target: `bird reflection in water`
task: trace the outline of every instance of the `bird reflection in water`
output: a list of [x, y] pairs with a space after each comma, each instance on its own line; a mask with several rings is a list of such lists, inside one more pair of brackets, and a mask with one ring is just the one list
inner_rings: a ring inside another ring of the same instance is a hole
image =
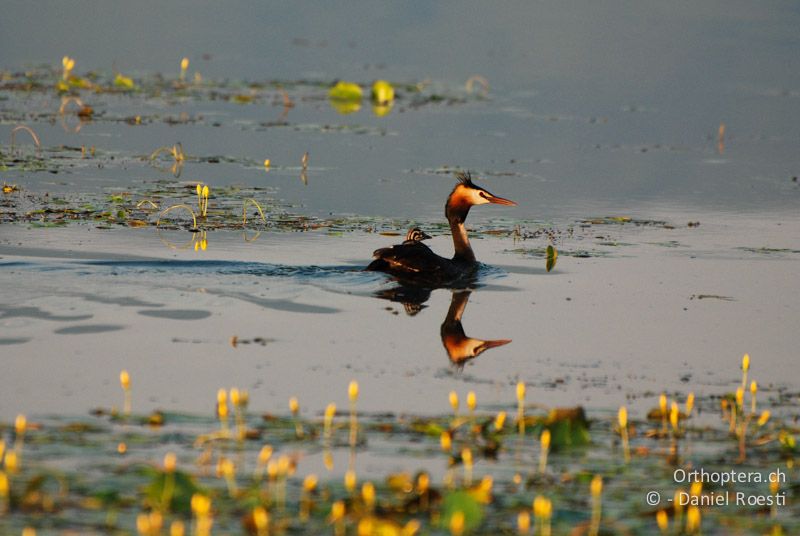
[[513, 341], [509, 339], [486, 340], [473, 338], [466, 335], [462, 325], [461, 319], [471, 294], [471, 290], [459, 290], [452, 293], [451, 302], [448, 312], [440, 329], [441, 340], [451, 362], [460, 367], [470, 360], [477, 357], [486, 350], [508, 344]]
[[[460, 368], [489, 349], [509, 344], [511, 339], [484, 340], [467, 336], [462, 325], [462, 318], [472, 291], [468, 289], [452, 290], [450, 307], [440, 329], [442, 343], [452, 364]], [[401, 303], [409, 316], [414, 316], [425, 307], [424, 303], [430, 298], [431, 289], [402, 285], [377, 292], [376, 297]]]

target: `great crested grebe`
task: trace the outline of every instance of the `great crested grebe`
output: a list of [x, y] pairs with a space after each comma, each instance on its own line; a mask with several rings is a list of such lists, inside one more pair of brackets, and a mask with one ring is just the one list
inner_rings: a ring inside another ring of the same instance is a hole
[[478, 265], [469, 241], [464, 223], [471, 206], [490, 203], [511, 206], [516, 206], [515, 202], [494, 195], [473, 183], [470, 174], [466, 172], [457, 174], [458, 183], [449, 195], [445, 207], [445, 214], [451, 229], [454, 245], [455, 253], [451, 260], [438, 255], [420, 241], [407, 241], [402, 244], [376, 250], [372, 255], [376, 258], [367, 266], [366, 270], [389, 273], [401, 281], [417, 285], [434, 286], [454, 284], [474, 276]]

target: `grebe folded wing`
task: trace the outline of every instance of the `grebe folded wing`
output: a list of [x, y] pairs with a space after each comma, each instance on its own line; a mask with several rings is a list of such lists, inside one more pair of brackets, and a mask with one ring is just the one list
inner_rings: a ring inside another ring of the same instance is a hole
[[366, 270], [377, 271], [401, 272], [412, 273], [430, 273], [441, 272], [450, 261], [437, 255], [426, 245], [418, 241], [414, 241], [376, 250], [373, 254], [375, 260], [368, 266]]

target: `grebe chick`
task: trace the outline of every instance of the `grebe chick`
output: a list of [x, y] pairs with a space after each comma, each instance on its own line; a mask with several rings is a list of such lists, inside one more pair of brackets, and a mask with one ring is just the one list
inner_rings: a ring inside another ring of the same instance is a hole
[[414, 228], [410, 228], [403, 243], [404, 244], [408, 245], [432, 238], [432, 237], [417, 227], [412, 227]]

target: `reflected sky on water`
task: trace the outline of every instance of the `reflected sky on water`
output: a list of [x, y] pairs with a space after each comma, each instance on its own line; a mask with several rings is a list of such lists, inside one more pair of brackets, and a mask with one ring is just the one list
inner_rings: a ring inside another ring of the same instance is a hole
[[[6, 2], [0, 26], [0, 67], [13, 70], [40, 63], [57, 65], [65, 53], [77, 59], [76, 71], [116, 69], [130, 75], [159, 72], [176, 77], [181, 56], [190, 57], [190, 74], [198, 70], [206, 80], [353, 80], [367, 85], [379, 77], [399, 82], [429, 81], [447, 91], [461, 90], [468, 77], [479, 74], [490, 82], [489, 100], [374, 116], [368, 107], [344, 117], [323, 103], [302, 105], [288, 113], [288, 123], [352, 124], [386, 130], [386, 136], [331, 135], [275, 129], [242, 132], [242, 122], [275, 120], [280, 110], [262, 106], [228, 107], [212, 103], [174, 105], [173, 110], [219, 116], [224, 126], [218, 129], [159, 125], [137, 129], [87, 128], [80, 133], [86, 141], [143, 151], [180, 140], [190, 154], [230, 154], [288, 160], [308, 150], [320, 173], [310, 174], [311, 188], [298, 181], [273, 181], [287, 199], [302, 201], [309, 211], [434, 218], [452, 182], [449, 177], [432, 176], [430, 170], [453, 165], [493, 175], [506, 195], [524, 200], [511, 216], [554, 218], [605, 212], [646, 210], [651, 206], [693, 207], [699, 210], [760, 212], [795, 208], [798, 200], [796, 147], [800, 137], [800, 14], [796, 5], [776, 2], [634, 3], [551, 2], [487, 3], [348, 3], [346, 7], [332, 7], [327, 3], [200, 3]], [[217, 181], [264, 182], [256, 171], [225, 170]], [[76, 141], [55, 131], [47, 139], [56, 144]], [[717, 142], [720, 123], [727, 126], [723, 146]]]

